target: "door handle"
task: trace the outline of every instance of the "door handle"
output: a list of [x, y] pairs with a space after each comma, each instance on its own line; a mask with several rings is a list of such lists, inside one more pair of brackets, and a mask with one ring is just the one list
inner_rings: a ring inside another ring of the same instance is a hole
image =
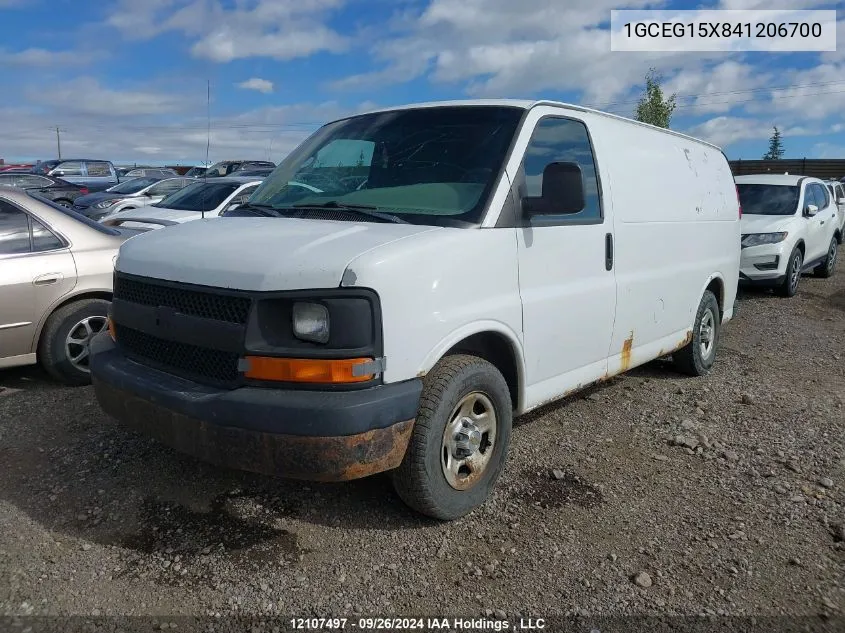
[[51, 285], [57, 283], [63, 279], [63, 273], [48, 273], [37, 276], [33, 279], [33, 284], [37, 286], [46, 285]]
[[613, 267], [614, 254], [613, 249], [613, 237], [611, 233], [607, 233], [605, 239], [605, 267], [607, 271], [610, 271]]

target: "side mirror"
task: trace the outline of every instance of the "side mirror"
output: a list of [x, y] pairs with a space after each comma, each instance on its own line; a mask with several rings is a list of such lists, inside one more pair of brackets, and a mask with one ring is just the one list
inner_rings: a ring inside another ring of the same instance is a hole
[[577, 162], [554, 162], [549, 164], [543, 169], [541, 197], [522, 197], [522, 209], [525, 216], [574, 214], [583, 210], [585, 205], [585, 196], [582, 171]]
[[812, 217], [816, 215], [818, 213], [819, 209], [817, 205], [813, 204], [808, 204], [805, 209], [805, 213], [807, 217]]
[[228, 205], [226, 210], [229, 211], [236, 209], [243, 203], [240, 202], [235, 202]]
[[65, 174], [66, 173], [62, 170], [54, 170], [51, 174], [52, 176], [59, 177], [63, 177]]

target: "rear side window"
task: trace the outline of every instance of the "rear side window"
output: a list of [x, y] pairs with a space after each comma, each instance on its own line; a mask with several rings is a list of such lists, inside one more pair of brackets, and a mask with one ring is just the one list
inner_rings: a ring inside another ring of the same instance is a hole
[[554, 224], [577, 223], [585, 221], [600, 223], [602, 218], [597, 175], [594, 156], [586, 125], [582, 122], [570, 119], [555, 117], [546, 117], [538, 121], [528, 145], [522, 166], [524, 178], [524, 188], [521, 192], [522, 196], [538, 197], [542, 195], [543, 187], [543, 174], [546, 167], [552, 162], [576, 162], [581, 168], [583, 181], [585, 202], [584, 207], [580, 213], [543, 216], [538, 216], [531, 219], [531, 224]]
[[168, 180], [162, 181], [152, 186], [149, 190], [150, 195], [157, 196], [165, 196], [179, 190], [185, 186], [183, 181], [180, 179], [176, 179], [172, 180]]
[[53, 182], [48, 179], [37, 175], [23, 175], [18, 178], [17, 186], [25, 188], [42, 188], [51, 186]]
[[0, 200], [0, 255], [9, 255], [29, 253], [31, 249], [28, 216], [22, 211], [3, 200]]
[[56, 167], [56, 171], [61, 171], [64, 176], [83, 176], [82, 163], [78, 161], [67, 161], [61, 163]]
[[34, 218], [31, 218], [32, 232], [32, 251], [39, 252], [58, 249], [64, 246], [63, 242], [42, 223]]
[[111, 176], [111, 171], [108, 163], [104, 162], [89, 162], [87, 165], [87, 172], [89, 177], [107, 177]]

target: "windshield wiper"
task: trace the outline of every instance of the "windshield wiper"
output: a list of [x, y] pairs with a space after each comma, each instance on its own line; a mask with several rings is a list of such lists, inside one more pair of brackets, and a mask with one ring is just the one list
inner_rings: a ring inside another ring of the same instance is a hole
[[260, 203], [245, 203], [241, 205], [229, 212], [224, 215], [233, 215], [233, 212], [237, 212], [243, 210], [253, 210], [257, 212], [257, 214], [269, 217], [282, 217], [282, 214], [274, 207], [272, 205]]
[[352, 204], [341, 203], [335, 200], [331, 200], [320, 203], [303, 203], [290, 205], [295, 209], [333, 209], [356, 213], [362, 216], [379, 219], [383, 221], [395, 223], [408, 224], [409, 222], [395, 215], [377, 211], [377, 207], [372, 205]]

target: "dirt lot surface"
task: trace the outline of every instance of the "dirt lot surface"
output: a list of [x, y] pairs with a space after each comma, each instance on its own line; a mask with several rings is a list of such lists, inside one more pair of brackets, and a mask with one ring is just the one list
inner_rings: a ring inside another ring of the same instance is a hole
[[175, 453], [112, 423], [97, 407], [91, 388], [58, 388], [35, 369], [0, 371], [0, 600], [0, 614], [266, 614], [339, 616], [409, 614], [483, 615], [624, 614], [843, 615], [845, 603], [845, 270], [830, 280], [804, 279], [798, 297], [787, 300], [763, 293], [743, 293], [737, 318], [725, 328], [716, 369], [705, 379], [684, 378], [659, 361], [520, 420], [513, 437], [509, 464], [493, 499], [482, 509], [450, 525], [421, 519], [402, 506], [385, 477], [338, 485], [311, 485], [219, 470]]

